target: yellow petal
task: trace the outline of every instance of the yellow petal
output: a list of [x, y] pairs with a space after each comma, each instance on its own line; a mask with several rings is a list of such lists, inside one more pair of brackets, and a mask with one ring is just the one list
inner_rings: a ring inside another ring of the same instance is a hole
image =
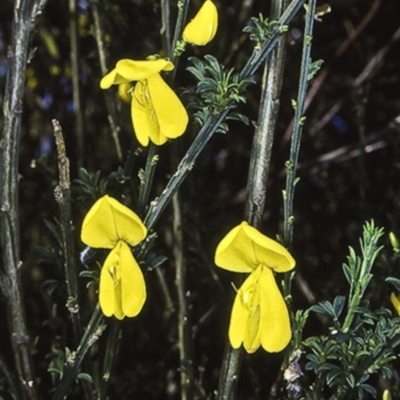
[[252, 242], [245, 236], [241, 224], [232, 229], [220, 242], [217, 247], [215, 255], [215, 264], [220, 267], [235, 272], [240, 272], [245, 273], [252, 272], [258, 266], [254, 257], [253, 254]]
[[246, 292], [248, 291], [248, 287], [251, 286], [253, 277], [251, 274], [242, 285], [238, 291], [236, 295], [232, 309], [229, 330], [229, 339], [232, 347], [236, 349], [240, 347], [244, 340], [246, 330], [249, 316], [249, 311], [246, 302], [247, 297]]
[[142, 146], [147, 146], [150, 140], [157, 145], [163, 145], [168, 139], [172, 139], [182, 135], [187, 127], [188, 119], [187, 112], [177, 96], [172, 90], [164, 81], [159, 74], [154, 74], [146, 80], [137, 83], [134, 92], [131, 111], [134, 130], [139, 142]]
[[170, 71], [174, 69], [174, 65], [169, 61], [165, 59], [157, 59], [141, 61], [137, 61], [128, 59], [123, 59], [118, 61], [116, 65], [116, 69], [119, 75], [126, 79], [128, 81], [139, 81], [144, 80], [148, 78], [152, 75], [156, 74], [162, 71]]
[[134, 317], [140, 312], [146, 299], [146, 288], [144, 278], [140, 267], [133, 256], [130, 247], [123, 241], [121, 245], [120, 262], [121, 290], [121, 301], [123, 314], [128, 317]]
[[[112, 251], [107, 258], [106, 262], [102, 268], [100, 275], [99, 292], [99, 303], [102, 311], [105, 316], [109, 317], [114, 314], [115, 304], [114, 283], [114, 279], [112, 273], [107, 266], [106, 268], [107, 260], [112, 253]], [[107, 263], [109, 264], [112, 262], [110, 261]]]
[[82, 242], [91, 247], [96, 248], [113, 248], [119, 240], [123, 240], [133, 246], [135, 246], [145, 238], [147, 234], [147, 230], [143, 223], [135, 213], [112, 197], [105, 195], [96, 202], [89, 211], [83, 221], [81, 233], [81, 238]]
[[390, 296], [390, 299], [393, 306], [394, 307], [397, 314], [400, 315], [400, 296], [392, 292]]
[[261, 346], [261, 327], [260, 320], [261, 316], [260, 309], [260, 300], [259, 281], [263, 266], [253, 271], [241, 287], [242, 295], [242, 300], [247, 308], [248, 310], [248, 319], [245, 328], [245, 334], [243, 342], [245, 350], [249, 353], [253, 353]]
[[150, 95], [159, 125], [160, 125], [160, 134], [170, 139], [176, 138], [180, 136], [185, 132], [188, 122], [188, 115], [185, 108], [175, 93], [165, 82], [159, 74], [155, 74], [148, 78], [147, 82]]
[[242, 222], [240, 225], [232, 229], [222, 240], [216, 249], [215, 260], [216, 265], [225, 269], [236, 272], [251, 272], [260, 265], [265, 265], [279, 272], [285, 272], [295, 267], [295, 261], [288, 251], [281, 245], [277, 242], [267, 237], [246, 222]]
[[272, 271], [268, 268], [262, 267], [262, 272], [259, 280], [260, 302], [260, 334], [261, 344], [264, 349], [269, 352], [278, 352], [284, 349], [288, 344], [291, 338], [291, 331], [289, 315], [286, 304], [277, 285]]
[[101, 79], [100, 84], [101, 89], [107, 89], [111, 87], [112, 85], [117, 84], [127, 83], [130, 81], [118, 74], [116, 69], [113, 69]]
[[139, 142], [143, 146], [148, 146], [150, 138], [155, 144], [160, 145], [164, 144], [167, 140], [166, 136], [161, 136], [160, 131], [160, 127], [148, 89], [147, 81], [139, 81], [135, 87], [131, 105], [131, 115], [135, 134]]
[[99, 296], [99, 300], [100, 306], [104, 315], [109, 316], [114, 315], [117, 319], [122, 319], [126, 316], [131, 317], [138, 315], [142, 308], [146, 298], [146, 289], [143, 275], [139, 266], [133, 256], [130, 248], [125, 242], [119, 241], [115, 248], [110, 252], [105, 261], [100, 275]]
[[132, 99], [132, 93], [131, 95], [132, 88], [132, 84], [130, 83], [123, 83], [119, 85], [118, 86], [118, 95], [121, 100], [126, 103], [131, 103]]
[[197, 45], [201, 46], [205, 45], [211, 41], [214, 37], [216, 33], [218, 25], [218, 12], [216, 7], [211, 0], [206, 0], [196, 15], [192, 20], [185, 28], [183, 32], [183, 39], [187, 42]]

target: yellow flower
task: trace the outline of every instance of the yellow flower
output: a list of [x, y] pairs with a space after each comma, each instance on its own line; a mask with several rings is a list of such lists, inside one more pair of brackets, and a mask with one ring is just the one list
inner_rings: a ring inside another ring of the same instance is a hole
[[400, 296], [392, 292], [390, 298], [392, 304], [395, 309], [396, 313], [400, 316]]
[[134, 317], [140, 312], [146, 299], [146, 288], [144, 278], [140, 268], [133, 255], [130, 247], [138, 244], [147, 236], [147, 230], [141, 220], [134, 212], [111, 197], [105, 195], [96, 202], [89, 211], [83, 221], [81, 233], [81, 240], [87, 245], [94, 248], [105, 248], [112, 249], [105, 261], [100, 275], [99, 296], [99, 302], [104, 315], [109, 316], [115, 315], [116, 318], [121, 319], [125, 317]]
[[154, 59], [143, 61], [139, 61], [124, 59], [117, 62], [115, 68], [102, 78], [99, 86], [103, 89], [107, 89], [112, 85], [120, 85], [132, 82], [137, 81], [133, 93], [131, 101], [131, 114], [134, 130], [139, 143], [143, 146], [147, 146], [151, 140], [155, 145], [162, 145], [169, 139], [173, 139], [180, 136], [185, 132], [188, 122], [188, 116], [186, 110], [181, 102], [172, 89], [165, 83], [160, 74], [161, 71], [171, 71], [174, 67], [172, 63], [164, 59]]
[[222, 240], [216, 249], [215, 260], [216, 265], [230, 271], [250, 274], [240, 288], [237, 293], [232, 310], [229, 332], [229, 337], [232, 347], [236, 349], [243, 343], [245, 350], [249, 353], [254, 353], [261, 345], [267, 352], [277, 352], [283, 350], [289, 342], [291, 337], [291, 332], [289, 316], [286, 304], [276, 284], [273, 272], [285, 272], [294, 268], [295, 261], [287, 250], [277, 242], [265, 236], [245, 221], [238, 226], [232, 229]]
[[210, 0], [206, 0], [196, 15], [191, 21], [185, 28], [183, 32], [183, 37], [184, 41], [196, 45], [203, 46], [209, 43], [214, 37], [216, 33], [218, 25], [218, 12], [216, 7], [214, 3]]

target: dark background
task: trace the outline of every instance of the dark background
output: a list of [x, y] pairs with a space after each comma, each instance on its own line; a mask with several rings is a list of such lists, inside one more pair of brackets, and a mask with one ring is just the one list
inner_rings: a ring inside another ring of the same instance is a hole
[[[297, 267], [317, 300], [331, 300], [338, 294], [346, 295], [347, 287], [341, 268], [349, 245], [357, 248], [363, 222], [372, 219], [386, 231], [383, 241], [388, 255], [379, 260], [368, 297], [375, 306], [389, 306], [390, 287], [382, 282], [387, 275], [399, 276], [393, 262], [389, 261], [390, 248], [388, 237], [390, 231], [399, 234], [399, 201], [400, 47], [398, 38], [391, 39], [400, 25], [400, 2], [393, 0], [331, 0], [332, 11], [315, 24], [311, 59], [324, 59], [320, 74], [328, 68], [326, 78], [307, 111], [301, 148], [295, 202], [294, 251]], [[56, 349], [71, 346], [69, 335], [71, 329], [65, 307], [65, 288], [60, 284], [50, 297], [42, 284], [49, 279], [62, 281], [62, 267], [42, 257], [38, 246], [57, 252], [54, 237], [43, 220], [54, 221], [59, 212], [53, 193], [57, 180], [57, 157], [54, 146], [51, 119], [58, 118], [63, 129], [73, 179], [77, 179], [80, 164], [91, 174], [99, 170], [104, 180], [120, 166], [110, 132], [103, 92], [98, 88], [101, 75], [92, 26], [91, 2], [79, 1], [79, 15], [81, 83], [85, 126], [84, 159], [78, 161], [71, 79], [68, 2], [59, 0], [49, 0], [33, 34], [32, 45], [36, 50], [28, 66], [21, 141], [20, 162], [21, 250], [24, 263], [23, 278], [29, 328], [37, 340], [35, 362], [42, 393], [50, 393], [52, 383], [47, 369]], [[215, 268], [213, 261], [215, 247], [228, 230], [242, 220], [252, 136], [258, 113], [261, 71], [255, 77], [257, 84], [247, 88], [247, 103], [239, 108], [251, 121], [250, 125], [230, 121], [228, 134], [215, 134], [180, 190], [184, 216], [185, 255], [188, 271], [187, 289], [191, 292], [191, 315], [194, 326], [212, 308], [212, 313], [200, 326], [194, 341], [194, 364], [198, 398], [211, 398], [216, 387], [225, 343], [233, 292], [231, 286], [232, 274]], [[179, 355], [177, 347], [175, 276], [172, 252], [171, 209], [167, 209], [156, 227], [159, 237], [154, 252], [170, 257], [161, 267], [173, 301], [173, 308], [168, 306], [154, 271], [147, 272], [148, 299], [139, 318], [124, 320], [119, 357], [109, 391], [111, 399], [176, 399], [179, 392]], [[304, 19], [302, 10], [290, 24], [287, 40], [286, 65], [265, 208], [261, 230], [272, 237], [282, 232], [282, 193], [285, 183], [284, 163], [289, 157], [290, 138], [287, 131], [293, 116], [290, 100], [297, 96]], [[109, 69], [121, 58], [143, 59], [152, 54], [163, 54], [160, 32], [160, 2], [139, 0], [112, 0], [106, 2], [104, 19]], [[254, 0], [249, 2], [221, 0], [215, 2], [219, 10], [219, 29], [213, 42], [204, 48], [189, 47], [181, 58], [174, 85], [178, 93], [196, 83], [185, 69], [189, 65], [186, 56], [212, 54], [228, 68], [242, 69], [254, 46], [241, 31], [258, 12], [268, 16], [270, 2]], [[239, 387], [240, 399], [266, 399], [279, 367], [280, 355], [269, 355], [260, 349], [255, 355], [245, 356]], [[0, 5], [0, 100], [2, 104], [8, 62], [7, 53], [11, 32], [12, 2], [3, 0]], [[128, 105], [118, 102], [121, 127], [120, 138], [125, 159], [138, 145], [132, 131]], [[161, 192], [171, 173], [171, 143], [162, 147], [151, 199]], [[81, 251], [83, 247], [79, 240], [81, 222], [92, 202], [76, 184], [73, 194], [73, 204], [76, 241]], [[129, 193], [133, 209], [138, 185], [137, 170], [145, 165], [145, 152], [139, 157], [129, 184], [110, 180], [108, 193]], [[87, 280], [81, 279], [85, 322], [89, 318], [96, 301], [95, 289], [84, 291]], [[103, 357], [107, 333], [89, 356], [99, 373]], [[188, 147], [199, 128], [192, 124], [176, 146], [182, 155]], [[0, 330], [3, 358], [12, 365], [6, 325], [2, 322]], [[310, 305], [295, 285], [293, 296], [293, 309], [302, 309]], [[312, 317], [306, 327], [306, 335], [322, 334], [325, 328]], [[189, 13], [191, 19], [201, 2], [194, 1]], [[349, 48], [340, 54], [338, 49], [350, 40]], [[366, 74], [362, 82], [354, 84], [364, 70]], [[2, 298], [0, 317], [4, 320], [4, 302]], [[376, 65], [368, 64], [383, 53]], [[82, 398], [77, 386], [75, 399]], [[332, 108], [339, 104], [336, 111], [327, 116]], [[358, 28], [360, 34], [349, 40]]]

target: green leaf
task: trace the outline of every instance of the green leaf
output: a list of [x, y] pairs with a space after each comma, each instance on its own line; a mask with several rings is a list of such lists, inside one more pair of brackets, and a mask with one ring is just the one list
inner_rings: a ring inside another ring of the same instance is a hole
[[385, 281], [391, 284], [395, 287], [396, 290], [400, 292], [400, 279], [393, 277], [387, 277]]

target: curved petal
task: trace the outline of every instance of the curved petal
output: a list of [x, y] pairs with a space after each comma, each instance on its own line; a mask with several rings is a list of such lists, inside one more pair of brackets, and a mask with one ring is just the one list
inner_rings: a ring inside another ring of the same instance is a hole
[[100, 84], [101, 89], [107, 89], [116, 84], [128, 83], [130, 81], [118, 74], [116, 69], [113, 69], [101, 79]]
[[215, 255], [215, 264], [221, 268], [235, 272], [246, 273], [251, 272], [257, 268], [258, 264], [254, 254], [253, 244], [252, 242], [245, 233], [243, 227], [244, 222], [231, 230], [220, 242], [217, 247]]
[[260, 296], [259, 283], [262, 267], [260, 267], [251, 273], [242, 286], [243, 294], [243, 299], [248, 310], [248, 317], [243, 344], [245, 349], [249, 353], [254, 353], [261, 345], [260, 302]]
[[218, 12], [216, 7], [214, 3], [210, 0], [206, 0], [196, 15], [191, 21], [185, 28], [183, 32], [183, 39], [187, 42], [197, 45], [201, 46], [205, 45], [211, 41], [214, 37], [216, 33], [218, 25]]
[[131, 117], [135, 134], [140, 144], [145, 147], [149, 145], [149, 140], [158, 145], [162, 145], [167, 141], [167, 137], [160, 135], [160, 127], [148, 89], [147, 81], [141, 81], [137, 83], [135, 87], [131, 105]]
[[146, 299], [146, 287], [143, 275], [140, 267], [133, 256], [131, 250], [127, 244], [121, 241], [120, 254], [120, 267], [121, 289], [121, 301], [123, 314], [128, 317], [133, 317], [139, 314]]
[[147, 229], [139, 218], [135, 213], [112, 197], [105, 195], [96, 202], [89, 211], [83, 221], [81, 233], [81, 240], [87, 245], [94, 248], [113, 248], [119, 240], [123, 240], [133, 246], [142, 241], [147, 236]]
[[125, 242], [119, 241], [115, 248], [110, 252], [105, 261], [100, 275], [99, 296], [99, 301], [103, 314], [109, 317], [113, 315], [119, 319], [123, 319], [125, 316], [132, 317], [136, 316], [141, 310], [146, 299], [146, 288], [144, 279], [140, 268], [133, 256], [130, 248]]
[[169, 61], [165, 59], [158, 59], [141, 61], [137, 61], [129, 59], [123, 59], [118, 61], [116, 65], [116, 69], [117, 73], [128, 81], [139, 81], [144, 80], [148, 78], [152, 75], [156, 74], [162, 71], [170, 71], [174, 69], [174, 65]]
[[179, 137], [185, 132], [188, 122], [188, 115], [185, 108], [175, 93], [165, 82], [159, 74], [155, 74], [147, 79], [148, 89], [153, 106], [160, 129], [160, 136], [172, 139]]
[[289, 315], [286, 304], [276, 283], [272, 270], [263, 266], [259, 281], [260, 303], [260, 328], [261, 344], [264, 349], [269, 352], [278, 352], [284, 349], [288, 344], [292, 336], [291, 331]]
[[249, 313], [244, 301], [243, 296], [243, 292], [242, 288], [240, 288], [235, 298], [234, 303], [232, 309], [229, 330], [229, 339], [232, 346], [235, 349], [239, 348], [243, 342], [245, 334]]
[[295, 261], [288, 251], [282, 245], [260, 233], [259, 231], [244, 221], [239, 225], [231, 230], [222, 240], [216, 249], [215, 260], [216, 265], [225, 269], [236, 272], [251, 272], [260, 265], [265, 265], [279, 272], [285, 272], [295, 267]]
[[131, 103], [132, 99], [132, 84], [130, 83], [123, 83], [118, 85], [118, 95], [121, 100], [126, 103]]
[[[115, 304], [114, 282], [113, 269], [113, 264], [115, 264], [111, 262], [113, 256], [111, 251], [109, 255], [106, 260], [103, 266], [100, 274], [99, 293], [99, 303], [102, 311], [105, 316], [109, 317], [114, 314]], [[110, 256], [111, 254], [112, 256], [107, 264], [107, 261]], [[109, 268], [111, 264], [111, 269]]]
[[269, 267], [273, 269], [277, 272], [287, 272], [295, 267], [295, 261], [291, 255], [282, 245], [262, 234], [255, 228], [251, 226], [246, 222], [242, 222], [241, 226], [245, 234], [253, 244], [254, 254], [258, 264], [261, 264]]

